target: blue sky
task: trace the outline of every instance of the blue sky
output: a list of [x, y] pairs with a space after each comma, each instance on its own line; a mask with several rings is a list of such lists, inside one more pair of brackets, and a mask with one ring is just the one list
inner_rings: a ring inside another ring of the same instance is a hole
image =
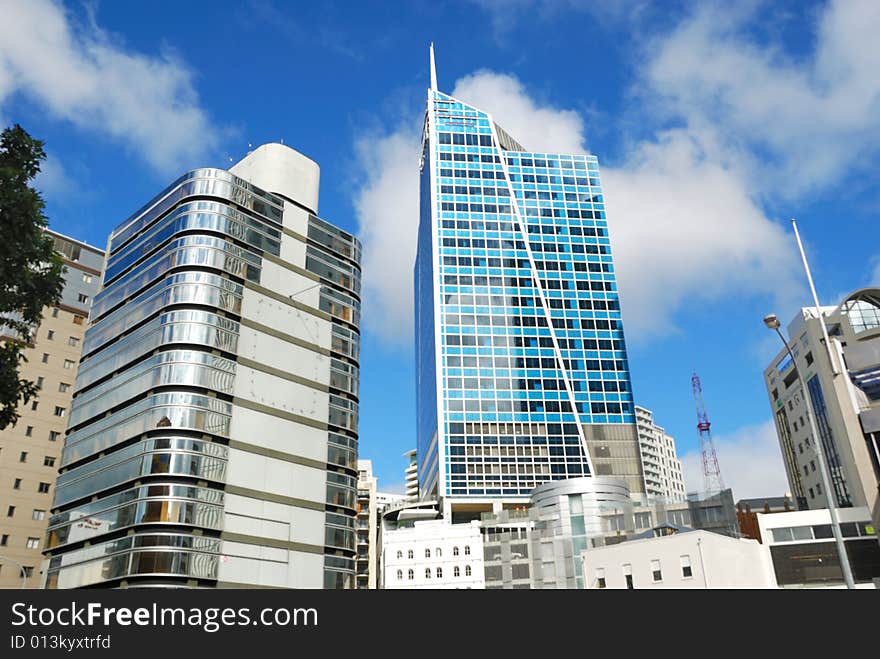
[[280, 1], [152, 3], [0, 0], [0, 124], [18, 123], [46, 142], [49, 159], [40, 180], [52, 228], [103, 247], [109, 230], [181, 172], [197, 166], [227, 166], [260, 142], [283, 140], [321, 165], [320, 216], [361, 236], [365, 243], [365, 293], [361, 393], [361, 456], [372, 459], [383, 489], [396, 489], [403, 480], [403, 452], [414, 446], [411, 271], [417, 214], [418, 142], [428, 80], [427, 43], [436, 43], [440, 88], [488, 111], [528, 149], [597, 154], [602, 172], [636, 397], [676, 439], [690, 489], [699, 487], [696, 423], [689, 378], [694, 369], [701, 375], [724, 478], [738, 497], [777, 495], [787, 487], [760, 374], [778, 348], [760, 320], [770, 310], [787, 320], [809, 299], [787, 218], [798, 217], [822, 303], [830, 305], [851, 289], [880, 282], [878, 151], [880, 144], [880, 8], [866, 1], [702, 3], [624, 0], [611, 4], [572, 0], [293, 3]]

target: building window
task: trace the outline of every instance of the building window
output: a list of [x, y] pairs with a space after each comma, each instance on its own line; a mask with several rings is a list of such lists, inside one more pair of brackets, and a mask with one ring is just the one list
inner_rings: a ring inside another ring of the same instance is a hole
[[414, 554], [413, 550], [408, 550], [408, 559], [412, 560], [414, 558]]
[[79, 315], [74, 315], [73, 318], [73, 323], [77, 325], [83, 325], [84, 321], [84, 317]]
[[34, 508], [32, 515], [32, 519], [38, 521], [43, 520], [45, 517], [45, 510], [35, 509]]
[[26, 549], [39, 549], [39, 538], [33, 537], [29, 537], [26, 542]]
[[83, 273], [82, 278], [83, 278], [83, 282], [88, 284], [92, 283], [93, 279], [92, 275], [91, 274]]
[[19, 461], [24, 464], [27, 460], [28, 453], [24, 451], [20, 453], [20, 459]]
[[682, 578], [692, 578], [693, 574], [689, 555], [681, 555], [680, 558], [680, 563], [682, 574]]
[[408, 572], [408, 580], [413, 580], [414, 578], [414, 571], [413, 569], [409, 569]]
[[399, 581], [403, 579], [403, 571], [401, 570], [397, 570], [397, 580]]
[[33, 566], [23, 566], [24, 573], [27, 578], [31, 577], [33, 573]]
[[54, 415], [58, 417], [64, 417], [65, 415], [66, 410], [64, 407], [56, 406], [54, 411]]
[[32, 411], [36, 411], [38, 408], [39, 401], [35, 400], [33, 401], [32, 402], [31, 407]]
[[52, 316], [53, 318], [57, 318], [59, 313], [59, 308], [55, 307], [52, 311]]
[[456, 546], [454, 546], [453, 549], [453, 556], [458, 556], [459, 554], [459, 548]]
[[470, 548], [467, 544], [464, 548], [464, 555], [470, 555]]
[[36, 384], [38, 389], [42, 389], [44, 382], [44, 377], [40, 375], [37, 379], [37, 383]]
[[48, 493], [50, 488], [50, 484], [46, 482], [40, 482], [38, 486], [38, 492], [41, 493]]
[[47, 353], [43, 353], [42, 358], [42, 363], [48, 363], [49, 359], [49, 354]]
[[814, 490], [811, 486], [809, 489], [809, 494], [811, 499], [815, 498]]
[[68, 392], [70, 388], [70, 384], [62, 382], [60, 383], [59, 384], [59, 392], [64, 393]]
[[73, 360], [65, 359], [63, 365], [65, 369], [73, 369], [74, 365], [74, 361]]
[[816, 469], [815, 462], [812, 460], [810, 460], [810, 465], [812, 473], [813, 471], [814, 473]]
[[469, 565], [467, 566], [465, 566], [465, 576], [470, 576], [472, 575], [471, 566]]
[[453, 576], [456, 577], [460, 577], [460, 570], [459, 566], [454, 566], [453, 571]]
[[68, 344], [71, 346], [76, 347], [79, 345], [79, 338], [78, 338], [74, 336], [70, 336], [68, 340]]
[[442, 577], [442, 567], [437, 567], [436, 570], [436, 577], [439, 579], [443, 578]]
[[53, 467], [55, 463], [55, 457], [48, 456], [44, 456], [44, 466], [51, 467]]
[[15, 512], [15, 506], [11, 505], [9, 505], [7, 511], [7, 517], [13, 517]]
[[49, 441], [57, 441], [60, 436], [60, 432], [58, 431], [50, 431], [49, 434]]
[[403, 555], [402, 551], [400, 550], [398, 550], [397, 553], [397, 559], [402, 559]]
[[89, 298], [86, 294], [80, 293], [78, 295], [78, 302], [83, 303], [88, 303]]
[[430, 579], [431, 577], [431, 570], [430, 568], [426, 568], [425, 571], [425, 577], [426, 579]]
[[425, 551], [425, 558], [429, 558], [431, 557], [431, 553], [429, 548], [426, 548]]
[[54, 340], [54, 334], [55, 334], [54, 330], [48, 330], [47, 335], [47, 339], [50, 340]]
[[631, 564], [625, 564], [623, 567], [623, 571], [626, 583], [626, 589], [634, 589], [634, 585], [633, 581]]
[[33, 428], [33, 426], [27, 426], [25, 434], [25, 436], [30, 437], [32, 436]]
[[817, 483], [816, 486], [816, 491], [817, 495], [821, 495], [822, 493], [821, 484]]
[[7, 546], [8, 542], [9, 536], [8, 534], [3, 534], [0, 538], [0, 546]]
[[596, 587], [599, 589], [604, 589], [607, 587], [604, 568], [600, 568], [596, 570]]
[[653, 582], [657, 583], [662, 581], [662, 572], [660, 562], [659, 560], [652, 560], [651, 563], [652, 578]]
[[21, 484], [22, 480], [21, 478], [15, 478], [14, 481], [13, 489], [20, 489]]
[[442, 557], [442, 551], [439, 547], [435, 549], [435, 557], [439, 558]]

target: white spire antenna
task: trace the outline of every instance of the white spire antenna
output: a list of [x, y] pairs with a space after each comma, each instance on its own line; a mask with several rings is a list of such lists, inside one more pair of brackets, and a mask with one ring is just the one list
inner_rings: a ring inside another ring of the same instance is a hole
[[435, 61], [434, 48], [433, 42], [431, 42], [430, 47], [430, 67], [431, 91], [437, 91], [438, 86], [437, 83], [437, 78]]

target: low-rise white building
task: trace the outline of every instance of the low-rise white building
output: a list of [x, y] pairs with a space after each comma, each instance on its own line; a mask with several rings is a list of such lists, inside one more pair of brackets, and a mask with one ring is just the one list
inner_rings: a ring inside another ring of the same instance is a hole
[[589, 549], [581, 553], [586, 589], [647, 589], [651, 588], [674, 589], [772, 588], [777, 587], [769, 550], [755, 540], [735, 538], [706, 531], [671, 525], [663, 525], [623, 543]]
[[411, 526], [389, 530], [384, 528], [382, 538], [383, 588], [391, 589], [485, 589], [483, 546], [479, 521], [464, 524], [452, 524], [444, 520], [424, 520], [414, 522]]
[[[826, 509], [818, 509], [757, 515], [762, 542], [768, 547], [779, 586], [785, 588], [843, 588], [844, 584], [835, 540], [833, 535], [830, 512]], [[856, 588], [875, 588], [873, 580], [880, 578], [880, 547], [876, 530], [871, 521], [871, 511], [868, 507], [838, 508], [842, 534]]]

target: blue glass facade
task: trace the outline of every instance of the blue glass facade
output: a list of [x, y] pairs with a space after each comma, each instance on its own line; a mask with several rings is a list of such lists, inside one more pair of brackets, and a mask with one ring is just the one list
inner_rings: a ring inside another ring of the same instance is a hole
[[526, 152], [484, 112], [431, 89], [422, 156], [420, 225], [415, 274], [419, 483], [422, 493], [456, 497], [523, 497], [544, 481], [595, 474], [589, 450], [589, 425], [634, 425], [635, 417], [619, 304], [597, 159], [589, 155], [563, 155]]

